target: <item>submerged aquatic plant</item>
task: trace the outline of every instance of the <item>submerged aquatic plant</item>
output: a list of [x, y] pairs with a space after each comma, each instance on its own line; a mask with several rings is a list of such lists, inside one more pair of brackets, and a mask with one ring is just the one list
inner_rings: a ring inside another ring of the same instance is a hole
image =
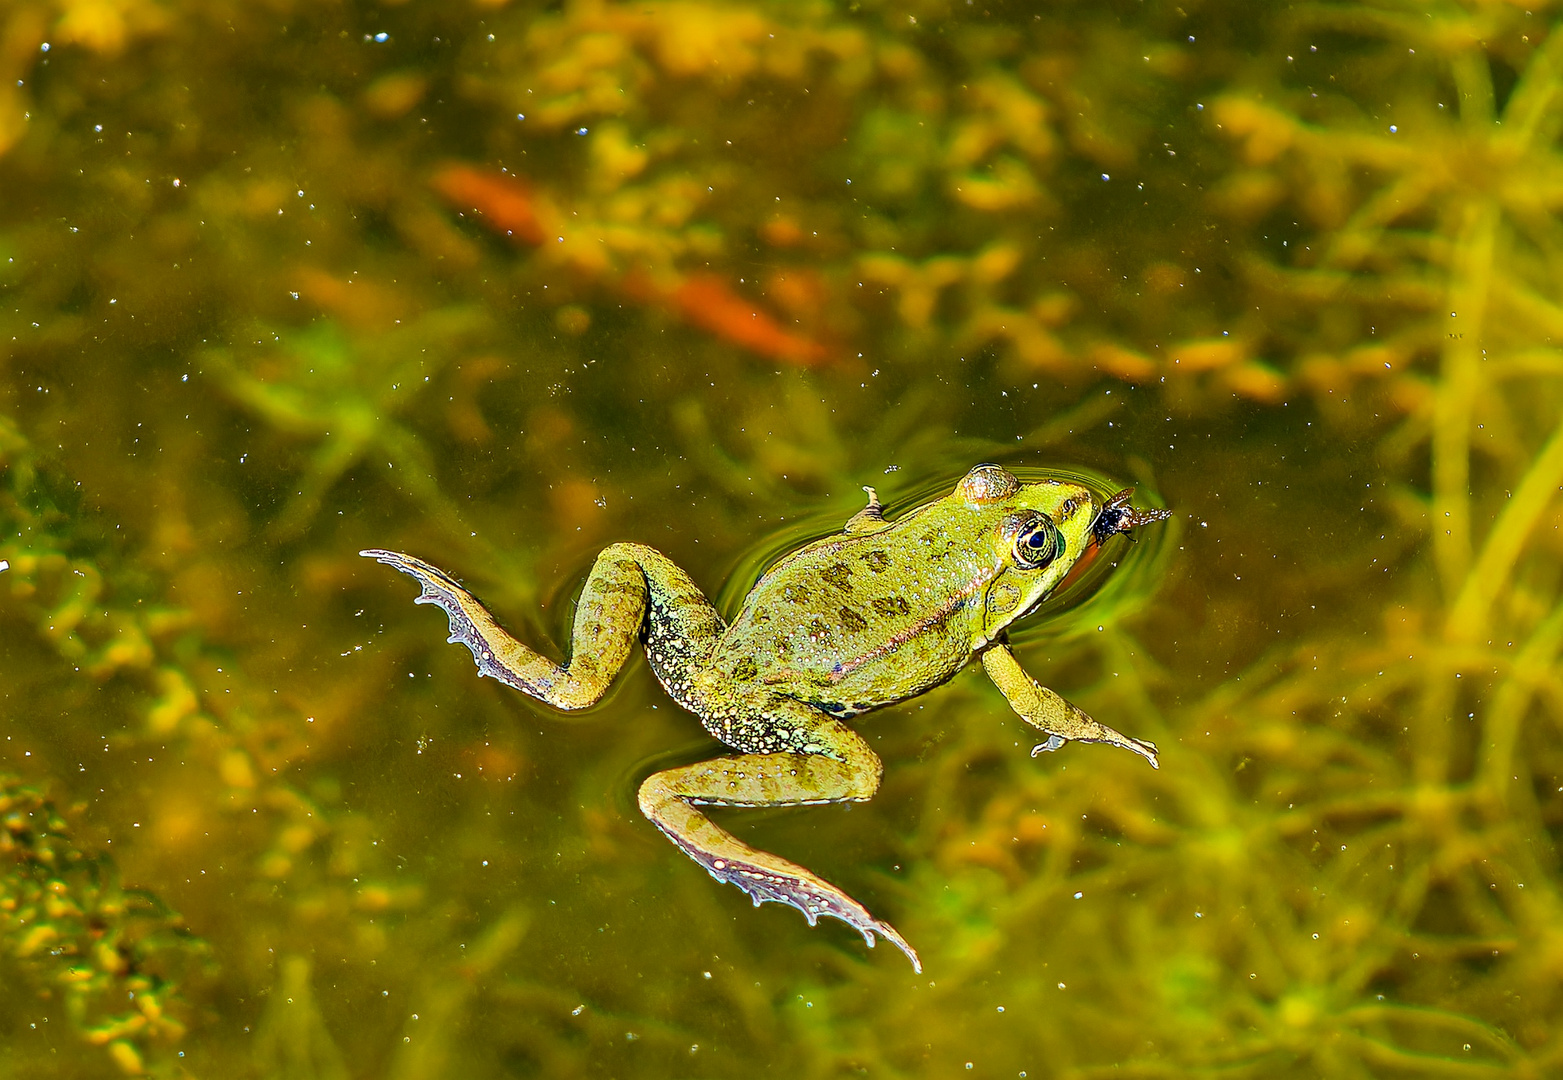
[[[419, 903], [416, 885], [386, 882], [373, 851], [373, 824], [301, 793], [277, 774], [312, 753], [304, 718], [238, 667], [199, 612], [168, 602], [166, 582], [124, 561], [103, 518], [83, 505], [78, 490], [4, 417], [0, 415], [0, 587], [7, 644], [5, 766], [29, 777], [4, 776], [0, 801], [0, 945], [48, 998], [63, 1001], [66, 1016], [90, 1045], [104, 1046], [124, 1072], [138, 1075], [160, 1058], [202, 1008], [181, 999], [192, 976], [232, 964], [233, 955], [215, 952], [150, 890], [122, 887], [117, 862], [81, 843], [34, 778], [41, 773], [82, 800], [72, 815], [124, 842], [146, 823], [147, 846], [128, 846], [143, 875], [160, 876], [145, 860], [188, 866], [181, 879], [219, 871], [230, 858], [243, 865], [242, 892], [285, 923], [306, 908], [309, 925], [328, 921], [361, 931], [357, 940], [338, 933], [338, 945], [376, 950], [385, 946], [365, 925]], [[92, 688], [91, 708], [38, 721], [29, 711], [51, 700], [46, 689], [59, 680]], [[128, 770], [166, 760], [178, 773], [133, 794], [122, 788]], [[283, 892], [294, 896], [296, 908], [273, 904]], [[58, 762], [73, 759], [68, 777]]]
[[178, 993], [182, 979], [199, 972], [207, 953], [204, 944], [186, 931], [180, 918], [149, 892], [121, 887], [114, 863], [105, 855], [85, 851], [54, 804], [36, 789], [11, 776], [0, 776], [0, 947], [10, 968], [23, 973], [45, 1000], [42, 1012], [46, 1018], [50, 1001], [61, 1001], [65, 1016], [91, 1045], [102, 1047], [126, 1073], [142, 1073], [147, 1054], [167, 1047], [184, 1035], [187, 1006]]

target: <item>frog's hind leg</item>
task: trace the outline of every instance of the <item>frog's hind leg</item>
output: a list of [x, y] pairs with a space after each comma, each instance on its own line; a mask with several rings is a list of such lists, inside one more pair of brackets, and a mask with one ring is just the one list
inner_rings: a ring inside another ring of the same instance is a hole
[[876, 919], [848, 894], [803, 867], [745, 844], [701, 814], [696, 806], [785, 806], [868, 800], [877, 790], [883, 769], [879, 759], [860, 736], [845, 725], [796, 702], [778, 702], [779, 715], [766, 717], [752, 729], [760, 734], [752, 744], [736, 733], [730, 738], [739, 748], [768, 751], [729, 756], [653, 774], [644, 781], [639, 791], [640, 810], [680, 848], [719, 881], [738, 885], [757, 905], [768, 901], [788, 904], [800, 910], [812, 926], [821, 915], [836, 918], [857, 929], [872, 948], [877, 933], [905, 952], [917, 972], [922, 971], [916, 951], [891, 925]]
[[448, 615], [451, 641], [465, 644], [472, 652], [481, 675], [492, 677], [562, 710], [583, 708], [599, 700], [627, 658], [640, 633], [647, 612], [648, 593], [660, 608], [676, 596], [686, 624], [699, 623], [698, 628], [680, 626], [698, 639], [687, 651], [698, 652], [721, 631], [721, 621], [687, 577], [654, 549], [634, 544], [613, 544], [599, 555], [584, 585], [574, 613], [570, 661], [562, 666], [530, 649], [501, 628], [481, 603], [446, 572], [414, 556], [374, 548], [360, 552], [407, 574], [419, 582], [423, 590], [415, 602], [436, 604]]

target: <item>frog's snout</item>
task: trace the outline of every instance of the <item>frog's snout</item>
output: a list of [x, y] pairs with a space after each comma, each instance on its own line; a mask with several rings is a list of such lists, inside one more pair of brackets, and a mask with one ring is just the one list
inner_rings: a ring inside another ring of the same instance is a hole
[[1122, 533], [1126, 534], [1136, 527], [1166, 520], [1172, 516], [1172, 511], [1164, 509], [1142, 509], [1130, 505], [1134, 489], [1126, 488], [1113, 495], [1106, 500], [1093, 523], [1090, 532], [1097, 545], [1105, 544], [1112, 536]]

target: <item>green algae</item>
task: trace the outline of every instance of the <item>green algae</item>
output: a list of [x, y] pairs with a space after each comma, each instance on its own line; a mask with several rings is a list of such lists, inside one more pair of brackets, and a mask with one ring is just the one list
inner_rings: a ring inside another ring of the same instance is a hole
[[205, 946], [184, 932], [180, 919], [148, 891], [122, 888], [109, 857], [82, 850], [53, 802], [8, 776], [0, 779], [0, 815], [5, 831], [0, 841], [4, 870], [0, 875], [0, 939], [7, 957], [44, 1001], [59, 1001], [71, 1026], [90, 1044], [103, 1047], [126, 1071], [140, 1071], [147, 1051], [163, 1048], [182, 1037], [186, 1026], [178, 1014], [186, 1009], [177, 991], [184, 976], [199, 975]]
[[[1551, 1075], [1563, 1060], [1560, 708], [1563, 256], [1563, 40], [1550, 4], [1137, 5], [747, 4], [228, 5], [164, 0], [18, 0], [0, 16], [0, 590], [0, 766], [16, 819], [0, 880], [6, 1071], [362, 1076]], [[863, 723], [888, 772], [871, 804], [723, 817], [757, 844], [812, 865], [899, 926], [925, 958], [923, 979], [845, 933], [728, 895], [667, 847], [633, 809], [635, 783], [655, 768], [708, 755], [709, 743], [633, 663], [607, 702], [567, 723], [477, 679], [440, 622], [352, 553], [397, 546], [452, 566], [531, 641], [561, 641], [573, 590], [598, 547], [617, 538], [655, 543], [729, 604], [768, 557], [851, 516], [867, 483], [900, 507], [981, 459], [1083, 469], [1155, 493], [1180, 517], [1016, 641], [1025, 665], [1104, 721], [1163, 747], [1161, 771], [1090, 746], [1041, 757], [988, 684], [972, 675]], [[536, 245], [497, 233], [430, 183], [453, 160], [523, 179], [555, 233]], [[667, 300], [697, 273], [822, 350], [806, 370]]]

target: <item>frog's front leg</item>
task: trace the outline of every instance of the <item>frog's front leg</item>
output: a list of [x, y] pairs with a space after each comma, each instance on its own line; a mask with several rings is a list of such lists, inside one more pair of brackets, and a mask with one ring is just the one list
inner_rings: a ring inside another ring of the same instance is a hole
[[657, 609], [674, 613], [671, 622], [688, 643], [685, 659], [698, 660], [711, 648], [722, 629], [721, 620], [691, 580], [659, 552], [643, 545], [622, 543], [603, 549], [585, 582], [574, 614], [570, 662], [561, 666], [522, 644], [500, 627], [480, 602], [444, 571], [413, 556], [375, 548], [359, 552], [412, 576], [423, 587], [416, 603], [434, 603], [446, 613], [450, 624], [450, 640], [469, 646], [481, 675], [492, 677], [562, 710], [583, 708], [599, 700], [627, 658], [645, 621], [648, 599]]
[[706, 818], [696, 806], [781, 806], [869, 800], [878, 788], [883, 765], [862, 738], [843, 724], [791, 699], [776, 699], [760, 717], [751, 717], [717, 734], [741, 749], [758, 750], [652, 774], [639, 789], [640, 810], [680, 848], [719, 881], [738, 885], [757, 905], [768, 901], [788, 904], [800, 910], [812, 926], [821, 915], [840, 919], [858, 930], [872, 948], [877, 933], [904, 951], [917, 972], [922, 971], [917, 953], [891, 925], [878, 920], [842, 890], [799, 865], [747, 845]]
[[1159, 768], [1156, 745], [1147, 741], [1130, 738], [1096, 721], [1052, 690], [1042, 686], [1018, 664], [1007, 644], [999, 643], [982, 653], [983, 667], [1018, 715], [1028, 723], [1048, 734], [1050, 739], [1033, 749], [1032, 754], [1059, 749], [1068, 740], [1105, 743], [1125, 748], [1142, 755], [1155, 767]]

